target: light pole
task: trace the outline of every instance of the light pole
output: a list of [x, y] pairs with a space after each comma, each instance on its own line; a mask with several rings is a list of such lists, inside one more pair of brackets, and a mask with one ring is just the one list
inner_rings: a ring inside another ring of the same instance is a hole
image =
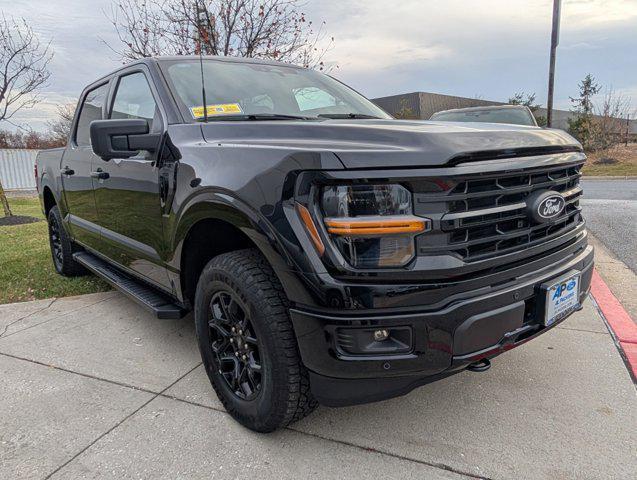
[[549, 78], [548, 90], [547, 109], [547, 126], [552, 128], [552, 118], [554, 87], [556, 53], [556, 51], [559, 41], [560, 18], [561, 8], [561, 0], [554, 0], [552, 24], [551, 46], [550, 55]]

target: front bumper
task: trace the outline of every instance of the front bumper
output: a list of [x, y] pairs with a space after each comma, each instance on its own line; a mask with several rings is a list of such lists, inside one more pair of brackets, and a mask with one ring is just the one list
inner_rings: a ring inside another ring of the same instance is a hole
[[[404, 394], [416, 387], [461, 371], [472, 363], [484, 358], [492, 358], [547, 331], [560, 322], [545, 328], [542, 323], [543, 314], [540, 310], [540, 285], [573, 270], [581, 271], [580, 304], [584, 301], [590, 288], [593, 265], [593, 248], [588, 246], [563, 261], [492, 287], [485, 293], [468, 292], [465, 300], [454, 300], [439, 310], [416, 313], [399, 313], [393, 309], [383, 309], [378, 313], [361, 315], [291, 309], [291, 315], [303, 362], [310, 372], [311, 387], [314, 395], [320, 403], [331, 406], [340, 406], [376, 401]], [[395, 354], [353, 355], [348, 353], [338, 346], [338, 329], [349, 328], [393, 328], [408, 327], [412, 333], [412, 347], [407, 353]]]

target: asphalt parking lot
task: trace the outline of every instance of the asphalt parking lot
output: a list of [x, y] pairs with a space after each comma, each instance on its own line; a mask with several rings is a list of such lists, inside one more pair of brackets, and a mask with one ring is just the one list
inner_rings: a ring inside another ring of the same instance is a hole
[[319, 408], [313, 415], [287, 429], [268, 435], [254, 434], [235, 423], [221, 408], [201, 367], [190, 316], [178, 321], [159, 321], [117, 292], [0, 306], [0, 374], [3, 380], [0, 398], [0, 479], [70, 478], [393, 478], [446, 479], [481, 478], [499, 479], [634, 478], [637, 467], [637, 399], [635, 387], [607, 329], [592, 303], [551, 332], [498, 358], [487, 373], [463, 373], [419, 389], [402, 398], [364, 406], [340, 409]]
[[637, 273], [637, 228], [637, 179], [619, 180], [610, 180], [588, 179], [584, 178], [582, 182], [585, 197], [580, 201], [587, 224], [587, 229], [598, 238], [602, 240], [606, 247], [635, 273]]

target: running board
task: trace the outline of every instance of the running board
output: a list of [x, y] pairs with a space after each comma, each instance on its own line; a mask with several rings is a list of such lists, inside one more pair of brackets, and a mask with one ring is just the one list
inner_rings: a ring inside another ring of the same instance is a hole
[[103, 279], [120, 291], [151, 311], [160, 319], [178, 319], [183, 317], [187, 312], [182, 308], [175, 304], [169, 297], [164, 295], [150, 287], [136, 280], [122, 271], [88, 252], [78, 252], [73, 254], [74, 260], [81, 264], [90, 271]]

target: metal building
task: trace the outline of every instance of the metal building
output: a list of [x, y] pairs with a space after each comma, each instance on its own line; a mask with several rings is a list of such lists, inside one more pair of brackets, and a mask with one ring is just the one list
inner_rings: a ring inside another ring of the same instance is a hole
[[[427, 92], [413, 92], [409, 93], [371, 99], [372, 101], [389, 113], [399, 118], [407, 118], [428, 120], [432, 114], [443, 110], [481, 106], [504, 105], [505, 103], [480, 99], [454, 96]], [[568, 118], [573, 117], [573, 112], [553, 109], [553, 127], [568, 130]], [[629, 131], [631, 135], [637, 134], [637, 120], [631, 120]], [[540, 107], [535, 115], [546, 117], [546, 109]]]
[[5, 190], [36, 190], [34, 171], [35, 161], [38, 150], [18, 149], [0, 149], [0, 180]]

